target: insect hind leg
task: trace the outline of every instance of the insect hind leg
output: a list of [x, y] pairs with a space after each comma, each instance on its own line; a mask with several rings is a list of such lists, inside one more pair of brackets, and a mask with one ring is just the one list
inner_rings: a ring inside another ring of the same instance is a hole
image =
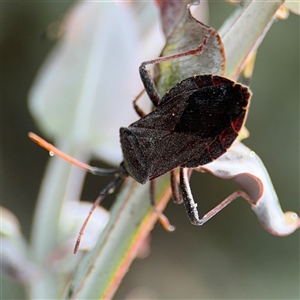
[[183, 200], [187, 214], [192, 224], [197, 226], [201, 226], [214, 216], [233, 201], [240, 196], [250, 202], [249, 196], [245, 192], [241, 191], [235, 191], [219, 204], [214, 208], [212, 209], [200, 219], [197, 207], [197, 203], [195, 202], [191, 192], [190, 187], [188, 173], [188, 168], [180, 168], [180, 186], [182, 193]]

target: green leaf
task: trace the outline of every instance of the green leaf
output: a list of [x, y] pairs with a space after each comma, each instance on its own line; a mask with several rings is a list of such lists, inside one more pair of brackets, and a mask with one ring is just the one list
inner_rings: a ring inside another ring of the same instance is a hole
[[[164, 62], [157, 66], [158, 72], [157, 88], [161, 96], [177, 83], [188, 77], [199, 74], [214, 74], [223, 75], [225, 71], [225, 59], [223, 47], [223, 44], [216, 30], [200, 22], [193, 17], [189, 9], [185, 9], [185, 12], [170, 36], [168, 38], [165, 46], [160, 56], [167, 56], [183, 52], [189, 52], [189, 55]], [[201, 47], [201, 51], [195, 55], [193, 50], [198, 48]]]
[[[148, 235], [157, 219], [157, 215], [152, 210], [149, 203], [148, 185], [140, 185], [129, 178], [124, 184], [111, 211], [110, 219], [108, 224], [93, 250], [85, 254], [79, 264], [76, 272], [65, 292], [63, 298], [103, 299], [112, 297], [122, 278], [126, 273], [130, 264], [136, 255], [139, 243]], [[33, 234], [33, 255], [36, 260], [43, 268], [44, 273], [40, 280], [32, 287], [32, 298], [40, 298], [45, 296], [57, 299], [60, 289], [65, 287], [65, 281], [61, 281], [61, 274], [50, 273], [45, 265], [45, 261], [52, 249], [58, 245], [59, 241], [57, 235], [59, 215], [64, 197], [69, 194], [72, 187], [79, 190], [83, 181], [79, 181], [79, 187], [70, 184], [73, 178], [71, 169], [65, 162], [57, 163], [51, 163], [43, 184], [40, 201], [35, 218]], [[224, 45], [227, 57], [227, 76], [236, 78], [242, 68], [249, 53], [257, 48], [273, 21], [275, 12], [282, 2], [257, 2], [251, 1], [243, 8], [238, 8], [222, 28], [221, 33], [224, 39]], [[184, 78], [203, 72], [214, 73], [224, 72], [224, 65], [222, 45], [217, 35], [213, 31], [208, 49], [216, 49], [216, 52], [203, 52], [199, 55], [191, 55], [179, 60], [177, 64], [172, 61], [160, 66], [159, 91], [163, 93], [176, 83]], [[182, 51], [188, 51], [202, 45], [203, 38], [210, 29], [187, 14], [185, 19], [179, 21], [178, 31], [174, 36], [170, 36], [167, 44], [162, 55], [168, 55]], [[168, 175], [157, 180], [157, 199], [160, 199], [161, 209], [165, 206], [170, 195]], [[76, 157], [84, 156], [81, 146], [77, 143], [71, 143], [62, 147], [63, 150]], [[88, 118], [75, 118], [73, 124], [79, 132], [81, 137], [85, 136], [83, 132], [90, 132], [86, 128], [81, 131], [82, 120], [96, 120], [85, 114]], [[50, 124], [46, 131], [56, 130], [55, 124]], [[192, 35], [188, 34], [185, 30], [191, 31]], [[94, 130], [100, 130], [93, 125]], [[50, 121], [55, 123], [51, 116]], [[110, 114], [105, 113], [110, 119]], [[85, 156], [83, 161], [88, 161]], [[77, 117], [81, 114], [79, 110]]]
[[[111, 218], [108, 225], [96, 246], [91, 252], [86, 254], [78, 267], [77, 271], [72, 281], [63, 298], [93, 298], [102, 299], [112, 297], [119, 284], [121, 279], [125, 274], [130, 263], [134, 258], [135, 248], [142, 237], [148, 234], [153, 224], [146, 229], [143, 225], [149, 217], [151, 210], [149, 203], [148, 188], [129, 180], [122, 188], [111, 213]], [[226, 34], [227, 47], [231, 46], [230, 51], [227, 51], [228, 63], [230, 67], [230, 72], [235, 73], [241, 68], [243, 60], [238, 60], [234, 63], [228, 62], [238, 54], [244, 58], [257, 44], [257, 39], [265, 34], [270, 22], [273, 18], [276, 9], [281, 3], [266, 3], [256, 8], [263, 6], [264, 14], [260, 14], [260, 22], [252, 28], [247, 25], [256, 35], [250, 35], [250, 42], [246, 43], [248, 49], [242, 46], [243, 52], [237, 47], [231, 47], [237, 41], [236, 36], [236, 32], [240, 32], [240, 26], [251, 19], [258, 19], [253, 16], [250, 18], [244, 10], [239, 15], [238, 21], [243, 23], [236, 23], [236, 14], [228, 21], [230, 25]], [[195, 72], [203, 69], [198, 66], [192, 70], [188, 67], [194, 66], [190, 62], [200, 59], [201, 55], [198, 57], [189, 56], [176, 65], [173, 61], [165, 63], [165, 65], [160, 67], [161, 77], [159, 80], [160, 91], [165, 91], [176, 82], [187, 76], [191, 76], [190, 72]], [[191, 49], [200, 45], [202, 41], [203, 35], [208, 31], [204, 24], [199, 26], [203, 33], [198, 36], [188, 37], [181, 47], [181, 41], [185, 34], [170, 37], [167, 44], [164, 49], [163, 54], [170, 54]], [[158, 180], [160, 187], [158, 191], [159, 194], [157, 198], [165, 192], [170, 181], [164, 176]], [[187, 15], [186, 22], [182, 22], [178, 28], [184, 29], [185, 27], [194, 28], [195, 22], [190, 15]], [[194, 43], [192, 47], [186, 48], [190, 43]], [[221, 54], [222, 47], [216, 47]], [[219, 62], [222, 62], [222, 55], [220, 55]], [[249, 4], [251, 8], [244, 8], [246, 10], [254, 7]], [[244, 37], [245, 40], [249, 39]]]
[[[90, 252], [86, 253], [79, 265], [77, 270], [63, 298], [66, 299], [103, 299], [110, 298], [117, 288], [122, 278], [125, 274], [132, 261], [135, 257], [138, 250], [138, 246], [151, 231], [157, 219], [157, 215], [152, 209], [150, 205], [149, 192], [149, 184], [141, 185], [136, 182], [132, 179], [128, 179], [124, 184], [118, 196], [112, 209], [109, 222], [103, 233], [100, 237], [96, 245]], [[156, 195], [157, 199], [161, 199], [158, 207], [161, 211], [167, 203], [170, 196], [170, 190], [168, 187], [168, 176], [162, 176], [156, 183], [157, 192]]]
[[242, 8], [238, 8], [224, 24], [219, 31], [221, 37], [224, 45], [227, 63], [226, 74], [229, 78], [236, 80], [245, 65], [248, 55], [257, 49], [276, 17], [275, 14], [278, 9], [283, 2], [283, 1], [269, 1], [250, 1]]

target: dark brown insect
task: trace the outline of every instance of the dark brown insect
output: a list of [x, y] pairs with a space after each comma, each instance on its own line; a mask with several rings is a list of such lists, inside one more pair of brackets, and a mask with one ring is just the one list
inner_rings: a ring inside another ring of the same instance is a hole
[[[141, 119], [126, 128], [120, 128], [120, 137], [124, 160], [116, 170], [101, 169], [84, 165], [60, 152], [51, 145], [30, 133], [30, 137], [48, 150], [72, 162], [94, 174], [99, 175], [115, 174], [115, 179], [104, 188], [95, 202], [91, 211], [101, 202], [111, 189], [129, 175], [142, 184], [150, 180], [151, 184], [151, 205], [158, 213], [164, 224], [170, 231], [174, 228], [165, 220], [163, 215], [155, 209], [154, 188], [154, 179], [166, 173], [171, 171], [171, 183], [174, 201], [178, 203], [184, 202], [189, 218], [194, 225], [201, 225], [223, 208], [215, 208], [201, 219], [198, 215], [197, 206], [190, 191], [187, 168], [194, 168], [211, 162], [226, 152], [236, 138], [244, 123], [247, 113], [251, 94], [248, 88], [224, 77], [213, 75], [195, 75], [180, 82], [172, 88], [160, 99], [154, 83], [146, 68], [148, 64], [158, 63], [174, 57], [162, 58], [142, 63], [139, 70], [146, 91], [155, 108], [151, 113], [145, 115], [134, 101], [134, 106]], [[177, 183], [175, 169], [180, 168], [180, 193]], [[81, 230], [75, 249], [77, 251], [81, 237], [89, 217], [88, 217]]]
[[161, 100], [153, 111], [128, 127], [120, 129], [121, 144], [124, 158], [123, 166], [128, 174], [141, 184], [156, 178], [177, 167], [194, 168], [208, 163], [216, 159], [228, 149], [236, 138], [245, 120], [250, 94], [247, 88], [226, 78], [214, 75], [198, 75], [184, 80], [171, 89]]

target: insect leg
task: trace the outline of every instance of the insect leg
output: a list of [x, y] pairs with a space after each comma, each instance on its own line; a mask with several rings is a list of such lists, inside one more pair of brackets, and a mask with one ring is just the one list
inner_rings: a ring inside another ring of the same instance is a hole
[[150, 201], [152, 208], [158, 215], [160, 223], [161, 223], [165, 230], [170, 231], [174, 231], [175, 229], [176, 228], [172, 225], [170, 223], [167, 217], [160, 211], [156, 208], [155, 203], [155, 180], [151, 180], [153, 181], [150, 181]]
[[[173, 198], [173, 202], [176, 204], [180, 204], [183, 202], [181, 193], [180, 193], [179, 189], [179, 185], [178, 181], [179, 181], [177, 177], [177, 173], [175, 169], [174, 168], [171, 172], [170, 170], [170, 178], [172, 194]], [[188, 169], [187, 174], [189, 180], [191, 176], [193, 170], [189, 168]]]
[[125, 177], [124, 173], [118, 176], [112, 181], [102, 190], [97, 198], [94, 202], [90, 210], [88, 215], [85, 220], [79, 232], [79, 234], [75, 244], [74, 250], [74, 254], [76, 254], [78, 250], [82, 237], [84, 234], [85, 229], [88, 223], [91, 216], [95, 209], [99, 206], [102, 201], [111, 191], [112, 190], [114, 190], [117, 185], [122, 181], [123, 181], [126, 176]]
[[203, 40], [202, 44], [201, 44], [196, 48], [192, 49], [179, 53], [167, 56], [156, 58], [148, 61], [142, 62], [139, 68], [139, 71], [141, 79], [144, 85], [146, 91], [151, 101], [153, 102], [154, 106], [158, 105], [160, 101], [160, 97], [157, 90], [154, 82], [153, 79], [146, 68], [147, 65], [152, 64], [158, 64], [167, 61], [180, 58], [186, 56], [194, 55], [202, 53], [207, 43], [208, 39], [208, 38], [211, 34], [211, 30], [209, 28]]
[[122, 163], [118, 169], [104, 169], [91, 166], [79, 161], [76, 159], [66, 154], [55, 147], [35, 134], [30, 132], [29, 134], [29, 138], [50, 152], [67, 161], [95, 175], [103, 176], [104, 175], [115, 175], [115, 179], [108, 184], [100, 193], [98, 197], [91, 208], [89, 213], [82, 226], [80, 230], [79, 235], [76, 241], [74, 249], [74, 254], [77, 253], [84, 231], [91, 216], [94, 211], [97, 207], [108, 194], [114, 191], [115, 187], [128, 176], [128, 175]]
[[145, 116], [147, 114], [138, 106], [137, 102], [141, 96], [144, 92], [145, 90], [143, 89], [136, 97], [133, 102], [133, 105], [136, 112], [141, 118]]
[[194, 200], [191, 192], [187, 172], [187, 168], [180, 168], [180, 185], [182, 193], [184, 203], [188, 216], [190, 220], [193, 225], [201, 226], [205, 223], [229, 204], [234, 200], [240, 196], [244, 198], [250, 202], [249, 196], [245, 192], [241, 191], [236, 191], [230, 195], [224, 200], [214, 208], [211, 210], [200, 219], [197, 208], [197, 204]]
[[170, 179], [172, 194], [173, 198], [173, 202], [177, 204], [181, 204], [183, 201], [180, 193], [178, 184], [177, 175], [176, 169], [174, 169], [170, 171]]
[[139, 70], [140, 76], [146, 91], [148, 95], [154, 106], [156, 106], [158, 105], [160, 101], [160, 97], [157, 90], [153, 80], [147, 69], [146, 70], [146, 65], [150, 64], [153, 62], [151, 61], [146, 61], [148, 62], [144, 62], [140, 65]]

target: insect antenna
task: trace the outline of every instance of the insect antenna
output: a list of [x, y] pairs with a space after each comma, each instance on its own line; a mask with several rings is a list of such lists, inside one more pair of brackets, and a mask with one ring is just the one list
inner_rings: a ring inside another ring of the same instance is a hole
[[102, 190], [97, 198], [94, 202], [90, 210], [88, 215], [85, 220], [79, 232], [79, 234], [75, 244], [74, 250], [74, 254], [76, 254], [78, 250], [82, 237], [84, 234], [85, 229], [88, 223], [91, 216], [94, 211], [100, 204], [105, 197], [109, 194], [111, 190], [115, 188], [126, 176], [124, 174], [126, 173], [120, 173], [120, 174], [116, 176], [116, 178], [112, 181]]
[[86, 227], [93, 212], [107, 195], [113, 191], [116, 186], [128, 176], [126, 171], [122, 164], [116, 169], [107, 169], [91, 166], [80, 161], [70, 156], [63, 152], [34, 133], [30, 132], [28, 135], [31, 140], [35, 142], [40, 146], [46, 149], [50, 154], [55, 155], [83, 169], [94, 175], [103, 176], [110, 175], [114, 175], [115, 177], [100, 193], [96, 200], [94, 202], [79, 232], [79, 234], [75, 244], [74, 250], [74, 254], [76, 254], [78, 250], [80, 243]]
[[80, 161], [68, 155], [57, 148], [43, 139], [37, 135], [31, 132], [28, 133], [29, 138], [43, 148], [45, 148], [50, 154], [55, 155], [79, 167], [94, 175], [101, 176], [113, 175], [119, 172], [119, 168], [117, 169], [107, 169], [91, 166]]

